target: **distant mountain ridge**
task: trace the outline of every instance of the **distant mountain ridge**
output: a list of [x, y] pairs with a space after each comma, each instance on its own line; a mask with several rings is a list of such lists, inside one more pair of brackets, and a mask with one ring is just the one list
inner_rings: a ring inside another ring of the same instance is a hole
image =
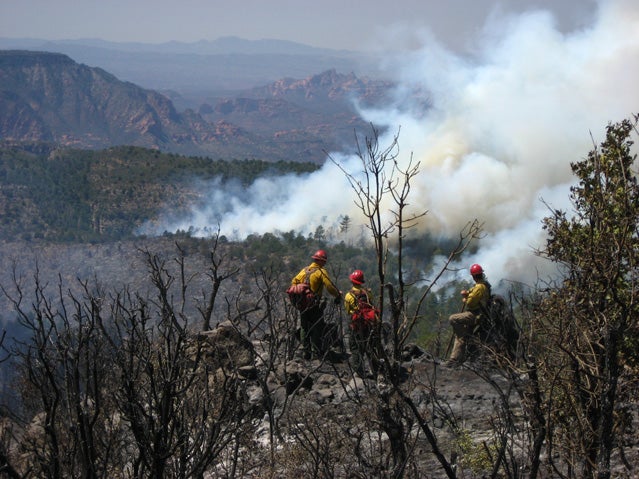
[[179, 113], [170, 99], [164, 95], [120, 80], [107, 71], [77, 63], [64, 54], [28, 51], [0, 51], [0, 138], [12, 141], [45, 141], [78, 148], [101, 148], [123, 144], [147, 147], [180, 154], [209, 156], [215, 158], [255, 158], [270, 161], [282, 160], [323, 162], [326, 151], [343, 148], [353, 141], [353, 129], [368, 126], [357, 114], [352, 101], [374, 102], [382, 98], [390, 85], [385, 82], [360, 79], [353, 74], [343, 75], [331, 70], [301, 80], [283, 79], [266, 86], [245, 91], [241, 97], [212, 98], [212, 104], [204, 103], [197, 112], [189, 109]]
[[122, 51], [139, 52], [174, 53], [190, 54], [194, 53], [205, 54], [301, 54], [324, 55], [356, 55], [360, 53], [346, 50], [337, 50], [315, 47], [287, 40], [271, 39], [250, 40], [235, 36], [223, 36], [213, 40], [201, 40], [194, 42], [171, 41], [158, 43], [128, 42], [115, 42], [94, 38], [71, 40], [50, 40], [31, 38], [12, 38], [0, 37], [0, 46], [9, 49], [20, 49], [26, 46], [30, 49], [40, 49], [47, 46], [52, 47], [70, 45], [100, 48]]
[[302, 78], [332, 69], [348, 72], [353, 72], [359, 76], [379, 76], [378, 59], [371, 55], [353, 51], [323, 49], [284, 40], [247, 40], [236, 37], [222, 37], [212, 41], [202, 41], [190, 43], [172, 41], [160, 44], [111, 42], [95, 39], [49, 41], [40, 39], [13, 39], [0, 37], [0, 49], [42, 51], [66, 54], [77, 62], [102, 68], [122, 79], [153, 90], [172, 90], [187, 98], [216, 94], [232, 94], [237, 91], [264, 85], [285, 77]]
[[64, 145], [91, 148], [100, 148], [116, 144], [131, 144], [155, 148], [169, 147], [171, 143], [189, 141], [196, 144], [210, 139], [211, 129], [195, 115], [180, 115], [166, 97], [156, 92], [143, 89], [131, 83], [123, 82], [104, 70], [78, 64], [63, 54], [17, 51], [1, 51], [0, 56], [0, 69], [2, 76], [0, 95], [0, 131], [3, 139], [56, 142]]

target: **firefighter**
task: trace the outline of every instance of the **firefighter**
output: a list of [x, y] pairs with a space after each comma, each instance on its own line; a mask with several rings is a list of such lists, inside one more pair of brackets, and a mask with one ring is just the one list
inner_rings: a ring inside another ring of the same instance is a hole
[[305, 359], [322, 358], [329, 348], [326, 343], [324, 335], [327, 328], [323, 316], [326, 303], [322, 298], [324, 289], [335, 298], [335, 304], [339, 304], [342, 299], [342, 294], [332, 281], [325, 267], [328, 258], [326, 252], [320, 249], [315, 252], [311, 257], [313, 261], [309, 266], [302, 269], [292, 280], [292, 285], [308, 281], [310, 287], [316, 298], [311, 306], [300, 312], [301, 336]]
[[491, 286], [487, 279], [484, 271], [481, 265], [477, 264], [473, 264], [470, 268], [470, 273], [475, 283], [470, 289], [461, 291], [462, 301], [462, 312], [450, 315], [449, 319], [454, 335], [454, 343], [451, 355], [446, 365], [453, 367], [462, 365], [467, 358], [469, 340], [480, 323], [488, 305], [491, 293]]
[[367, 378], [365, 364], [367, 358], [370, 362], [371, 378], [376, 378], [379, 368], [377, 333], [379, 318], [379, 312], [373, 307], [371, 292], [364, 287], [365, 281], [363, 270], [353, 270], [349, 277], [352, 287], [346, 294], [344, 300], [344, 305], [347, 313], [351, 319], [350, 324], [349, 349], [351, 353], [350, 362], [352, 370], [362, 378]]

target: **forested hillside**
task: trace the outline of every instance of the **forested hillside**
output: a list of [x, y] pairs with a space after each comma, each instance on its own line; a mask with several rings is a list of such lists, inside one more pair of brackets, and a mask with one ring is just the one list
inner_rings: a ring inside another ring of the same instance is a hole
[[33, 144], [0, 148], [0, 240], [43, 239], [49, 241], [107, 241], [131, 238], [138, 226], [157, 215], [161, 209], [168, 207], [178, 212], [187, 208], [198, 194], [193, 182], [219, 177], [223, 181], [233, 178], [247, 185], [260, 176], [310, 172], [318, 168], [315, 164], [300, 162], [268, 162], [255, 159], [227, 161], [162, 153], [156, 150], [133, 147], [117, 147], [99, 151], [62, 149], [47, 144]]

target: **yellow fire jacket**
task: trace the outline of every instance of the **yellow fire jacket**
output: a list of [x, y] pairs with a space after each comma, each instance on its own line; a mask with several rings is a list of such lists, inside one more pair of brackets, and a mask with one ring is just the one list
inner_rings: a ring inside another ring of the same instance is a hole
[[363, 288], [357, 286], [353, 286], [346, 294], [344, 298], [344, 304], [346, 311], [349, 316], [356, 312], [359, 308], [357, 296], [362, 290], [367, 292], [368, 301], [372, 303], [372, 300], [370, 291]]
[[487, 306], [490, 293], [489, 286], [485, 280], [479, 280], [468, 292], [468, 296], [463, 299], [466, 306], [466, 310], [476, 314], [481, 314], [482, 308]]
[[322, 295], [325, 287], [328, 293], [335, 297], [339, 297], [340, 293], [329, 276], [327, 270], [315, 262], [314, 262], [306, 268], [304, 268], [292, 279], [292, 284], [297, 284], [305, 282], [306, 278], [307, 270], [309, 271], [309, 284], [311, 289], [318, 297]]

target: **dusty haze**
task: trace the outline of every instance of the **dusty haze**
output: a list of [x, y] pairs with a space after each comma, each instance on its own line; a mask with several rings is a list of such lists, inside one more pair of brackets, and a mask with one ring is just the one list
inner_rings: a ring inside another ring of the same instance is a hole
[[[476, 257], [464, 258], [462, 265], [481, 262], [492, 277], [532, 283], [540, 268], [543, 275], [546, 267], [532, 252], [543, 245], [541, 219], [549, 213], [544, 203], [569, 211], [569, 186], [574, 180], [569, 163], [583, 159], [592, 148], [603, 140], [606, 125], [628, 118], [639, 109], [639, 4], [629, 0], [603, 2], [594, 22], [586, 28], [567, 34], [560, 32], [551, 13], [539, 12], [493, 19], [485, 25], [472, 56], [461, 56], [445, 48], [432, 36], [424, 35], [421, 48], [405, 55], [388, 59], [386, 70], [395, 72], [399, 83], [395, 103], [381, 110], [361, 112], [367, 120], [387, 126], [391, 136], [400, 129], [400, 161], [421, 161], [421, 174], [413, 182], [411, 204], [417, 209], [430, 211], [419, 227], [436, 235], [454, 235], [474, 217], [484, 223], [487, 234]], [[352, 216], [354, 225], [362, 220], [353, 202], [353, 193], [342, 173], [329, 161], [320, 171], [307, 176], [257, 180], [247, 191], [217, 184], [207, 185], [207, 200], [193, 209], [192, 216], [175, 223], [165, 219], [156, 231], [209, 227], [219, 222], [223, 234], [240, 239], [248, 234], [295, 230], [311, 234], [320, 224], [326, 228], [337, 225], [342, 214]], [[404, 95], [416, 88], [428, 91], [433, 108], [414, 111]], [[335, 151], [330, 155], [354, 173], [361, 167], [358, 160]], [[381, 139], [381, 145], [390, 144], [390, 136]]]

